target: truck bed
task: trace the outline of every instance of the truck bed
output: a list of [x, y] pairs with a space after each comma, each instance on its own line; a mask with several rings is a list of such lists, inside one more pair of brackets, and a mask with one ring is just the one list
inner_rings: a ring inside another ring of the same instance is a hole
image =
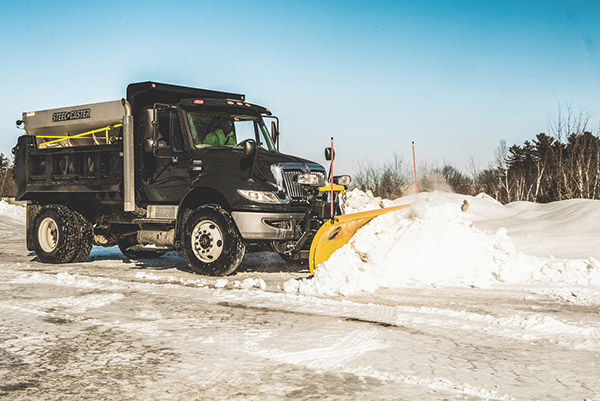
[[24, 200], [35, 199], [35, 193], [80, 192], [109, 192], [118, 193], [122, 191], [123, 171], [122, 145], [118, 143], [105, 145], [81, 146], [73, 147], [37, 149], [32, 136], [22, 136], [17, 147], [21, 157], [17, 157], [17, 168], [15, 172], [15, 178], [22, 193], [17, 196]]

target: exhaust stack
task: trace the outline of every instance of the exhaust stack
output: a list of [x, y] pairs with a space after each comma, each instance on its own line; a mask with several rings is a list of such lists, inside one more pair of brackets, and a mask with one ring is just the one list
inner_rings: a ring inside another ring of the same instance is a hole
[[134, 148], [133, 119], [131, 104], [125, 99], [120, 99], [125, 111], [123, 118], [123, 165], [124, 179], [123, 183], [124, 205], [124, 212], [131, 212], [135, 210], [135, 193], [134, 170]]

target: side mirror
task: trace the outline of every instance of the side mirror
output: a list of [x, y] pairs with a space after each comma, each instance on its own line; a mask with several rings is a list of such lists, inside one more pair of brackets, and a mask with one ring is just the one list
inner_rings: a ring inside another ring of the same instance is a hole
[[335, 152], [334, 150], [333, 152], [331, 147], [327, 147], [326, 149], [325, 147], [325, 159], [328, 161], [330, 161], [335, 158]]
[[257, 146], [258, 146], [256, 142], [252, 140], [246, 140], [244, 143], [244, 147], [245, 155], [252, 158], [252, 163], [250, 169], [249, 168], [248, 182], [254, 182], [253, 178], [252, 177], [258, 155], [258, 150]]
[[257, 143], [252, 140], [248, 140], [244, 142], [244, 147], [245, 155], [251, 157], [255, 155], [257, 150]]
[[276, 122], [275, 121], [271, 121], [271, 133], [273, 141], [276, 145], [278, 145], [279, 135], [279, 133]]
[[144, 129], [143, 137], [147, 139], [151, 138], [155, 140], [158, 126], [158, 114], [156, 109], [145, 109], [143, 115], [142, 122]]

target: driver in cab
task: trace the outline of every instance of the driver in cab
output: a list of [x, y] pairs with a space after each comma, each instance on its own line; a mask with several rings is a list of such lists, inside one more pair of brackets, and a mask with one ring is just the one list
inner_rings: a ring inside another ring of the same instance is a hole
[[212, 146], [237, 146], [236, 138], [234, 130], [233, 122], [230, 120], [222, 120], [215, 129], [208, 133], [204, 139], [204, 144]]

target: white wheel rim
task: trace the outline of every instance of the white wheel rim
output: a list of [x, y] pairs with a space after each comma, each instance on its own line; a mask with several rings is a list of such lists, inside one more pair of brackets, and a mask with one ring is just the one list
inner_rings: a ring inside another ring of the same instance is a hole
[[210, 220], [201, 220], [194, 228], [191, 238], [191, 247], [196, 257], [201, 261], [205, 263], [211, 263], [218, 259], [223, 251], [223, 235], [217, 224]]
[[58, 226], [54, 219], [47, 217], [43, 219], [38, 229], [38, 234], [39, 244], [43, 251], [47, 253], [50, 253], [56, 249], [58, 243], [59, 237], [59, 233]]

